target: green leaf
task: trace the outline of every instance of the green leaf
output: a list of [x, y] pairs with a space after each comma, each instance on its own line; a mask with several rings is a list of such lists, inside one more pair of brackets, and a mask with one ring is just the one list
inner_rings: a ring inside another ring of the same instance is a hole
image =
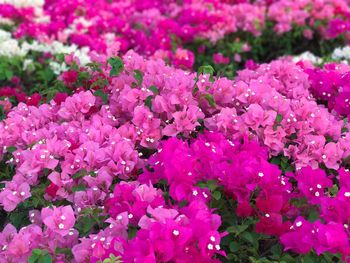
[[271, 251], [273, 255], [275, 258], [279, 258], [282, 253], [282, 248], [280, 244], [278, 244], [274, 245], [272, 248], [271, 246]]
[[151, 85], [149, 89], [155, 94], [153, 95], [158, 95], [159, 93], [159, 91], [157, 87], [153, 85], [152, 86]]
[[333, 186], [329, 191], [332, 195], [333, 196], [334, 196], [338, 193], [339, 189], [337, 185], [335, 183]]
[[102, 262], [105, 263], [120, 263], [122, 262], [120, 256], [117, 257], [112, 254], [110, 254], [109, 258], [106, 259]]
[[52, 263], [52, 258], [51, 256], [47, 250], [33, 249], [32, 254], [28, 259], [28, 263]]
[[217, 185], [217, 181], [215, 180], [210, 180], [206, 181], [202, 181], [197, 184], [199, 187], [203, 188], [207, 188], [211, 191], [213, 191], [218, 187]]
[[100, 73], [103, 73], [102, 69], [100, 67], [102, 66], [97, 62], [90, 62], [92, 63], [87, 63], [86, 66], [90, 68], [94, 71], [96, 71]]
[[143, 81], [143, 73], [139, 70], [134, 70], [134, 77], [137, 81], [138, 86], [141, 86]]
[[86, 190], [86, 186], [82, 185], [76, 185], [78, 186], [73, 186], [72, 188], [72, 192], [85, 191]]
[[310, 253], [310, 254], [304, 256], [303, 259], [303, 263], [312, 263], [317, 262], [317, 257], [314, 255]]
[[152, 102], [153, 96], [151, 95], [146, 98], [144, 104], [145, 102], [145, 106], [147, 106], [151, 111], [152, 107]]
[[216, 107], [216, 104], [214, 99], [212, 95], [211, 94], [207, 94], [205, 95], [204, 96], [204, 97], [208, 102], [210, 106], [215, 107]]
[[41, 256], [39, 259], [39, 263], [52, 263], [52, 258], [50, 254], [48, 254]]
[[234, 253], [238, 251], [240, 247], [240, 244], [236, 242], [232, 241], [231, 243], [230, 241], [229, 247], [230, 251]]
[[281, 262], [291, 263], [295, 263], [297, 261], [290, 255], [285, 253], [281, 258]]
[[242, 235], [243, 238], [247, 241], [252, 244], [255, 249], [258, 250], [259, 246], [259, 243], [258, 234], [257, 234], [253, 232], [244, 232]]
[[221, 193], [218, 191], [216, 191], [212, 193], [213, 198], [216, 200], [220, 200], [221, 197]]
[[108, 94], [104, 92], [101, 90], [97, 90], [96, 92], [95, 90], [94, 96], [99, 97], [101, 98], [104, 104], [106, 104], [108, 101]]
[[61, 53], [55, 55], [56, 59], [57, 60], [59, 61], [57, 62], [63, 63], [65, 60], [65, 54]]
[[280, 124], [283, 118], [284, 117], [280, 114], [277, 114], [275, 122], [278, 124]]
[[5, 75], [7, 79], [7, 80], [11, 80], [13, 76], [13, 72], [9, 70], [5, 70]]
[[319, 214], [316, 209], [310, 209], [310, 214], [309, 212], [308, 220], [312, 222], [316, 221], [319, 217]]
[[12, 153], [18, 149], [14, 146], [10, 146], [8, 147], [7, 148], [7, 152]]
[[274, 164], [279, 165], [281, 161], [280, 158], [276, 157], [272, 157], [270, 161], [270, 163]]
[[237, 225], [228, 227], [226, 231], [230, 233], [232, 233], [238, 236], [240, 234], [246, 230], [249, 226], [249, 224], [245, 224], [243, 225]]
[[196, 84], [195, 87], [192, 92], [192, 95], [195, 95], [199, 90], [198, 86]]
[[80, 232], [78, 233], [82, 236], [84, 236], [88, 235], [93, 228], [96, 223], [92, 217], [90, 216], [82, 216], [84, 217], [80, 217], [74, 227], [75, 228]]
[[79, 171], [72, 176], [73, 179], [78, 179], [83, 177], [87, 175], [87, 171], [84, 169], [83, 169]]
[[35, 255], [33, 255], [28, 258], [28, 263], [34, 263], [38, 262], [39, 256]]
[[90, 76], [89, 72], [85, 71], [79, 71], [78, 74], [78, 80], [81, 81], [87, 80], [90, 79]]
[[213, 74], [214, 76], [214, 68], [212, 66], [208, 65], [206, 65], [199, 67], [199, 68], [197, 72], [197, 79], [198, 79], [200, 74], [209, 74], [210, 76], [209, 80], [212, 82], [214, 81]]
[[129, 227], [128, 234], [128, 238], [131, 239], [136, 236], [137, 230], [137, 228], [133, 227]]
[[6, 117], [5, 111], [3, 105], [0, 105], [0, 121], [1, 121], [6, 118]]
[[110, 72], [110, 77], [117, 76], [123, 71], [124, 67], [124, 65], [122, 59], [118, 57], [112, 57], [108, 59], [108, 63], [112, 66], [112, 68]]
[[103, 78], [99, 78], [94, 82], [92, 83], [90, 87], [91, 89], [96, 87], [103, 88], [108, 85], [108, 80]]

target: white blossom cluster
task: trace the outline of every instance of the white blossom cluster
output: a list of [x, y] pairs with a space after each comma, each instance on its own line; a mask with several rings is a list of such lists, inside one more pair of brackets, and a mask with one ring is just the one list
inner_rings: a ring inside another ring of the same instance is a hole
[[346, 47], [337, 48], [333, 51], [332, 58], [333, 59], [341, 61], [350, 61], [350, 46], [344, 46]]
[[293, 62], [297, 62], [303, 60], [309, 61], [314, 64], [321, 64], [323, 60], [322, 59], [322, 58], [316, 56], [310, 52], [308, 51], [305, 52], [299, 55], [293, 57]]
[[3, 30], [0, 30], [0, 56], [5, 56], [9, 57], [16, 56], [25, 56], [26, 54], [27, 53], [23, 50], [21, 48], [17, 40], [12, 38], [11, 34]]
[[[62, 54], [60, 53], [68, 54], [72, 54], [79, 59], [81, 65], [85, 65], [91, 61], [89, 55], [89, 47], [78, 48], [78, 46], [73, 44], [69, 46], [56, 41], [49, 43], [41, 43], [37, 41], [33, 41], [32, 43], [25, 42], [21, 43], [16, 39], [13, 38], [10, 33], [0, 29], [0, 56], [4, 56], [8, 57], [17, 56], [23, 57], [27, 56], [29, 52], [33, 51], [40, 52], [45, 52], [53, 54]], [[54, 62], [50, 62], [50, 66], [55, 73], [58, 74], [67, 69], [67, 65]], [[26, 69], [30, 64], [31, 59], [25, 59], [26, 63], [23, 64]]]
[[[29, 7], [34, 9], [34, 15], [35, 13], [34, 21], [38, 23], [44, 22], [48, 22], [50, 21], [50, 17], [45, 15], [44, 13], [43, 6], [45, 2], [44, 0], [0, 0], [0, 4], [8, 4], [13, 6], [17, 8], [29, 8]], [[0, 18], [0, 24], [14, 24], [12, 23], [14, 22], [9, 19], [4, 18]]]
[[350, 60], [350, 46], [343, 46], [345, 47], [340, 47], [335, 49], [330, 56], [327, 61], [320, 57], [316, 56], [310, 52], [308, 51], [301, 54], [293, 57], [293, 62], [297, 62], [302, 60], [309, 61], [314, 64], [321, 64], [330, 60], [335, 62], [339, 62], [347, 64], [349, 64]]
[[36, 8], [35, 7], [41, 8], [44, 4], [45, 1], [43, 0], [0, 0], [0, 4], [9, 4], [14, 6], [18, 8], [32, 7]]

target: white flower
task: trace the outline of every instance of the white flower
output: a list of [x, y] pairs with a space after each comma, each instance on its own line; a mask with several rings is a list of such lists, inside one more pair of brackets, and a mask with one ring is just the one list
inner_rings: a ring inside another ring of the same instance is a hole
[[33, 66], [33, 60], [31, 59], [25, 59], [23, 63], [23, 70], [25, 71], [27, 70], [32, 71], [33, 69], [32, 64]]
[[58, 75], [64, 71], [69, 69], [68, 68], [66, 64], [64, 63], [61, 64], [53, 61], [50, 61], [49, 64], [50, 67], [55, 74]]
[[[28, 53], [32, 51], [45, 53], [58, 54], [72, 54], [78, 58], [82, 66], [86, 65], [86, 64], [91, 62], [89, 55], [90, 50], [88, 47], [80, 48], [76, 44], [70, 45], [65, 45], [58, 41], [54, 41], [50, 44], [46, 43], [41, 43], [35, 40], [31, 43], [25, 42], [19, 44], [18, 40], [13, 38], [10, 33], [0, 29], [0, 56], [4, 56], [9, 57], [16, 56], [25, 57]], [[56, 74], [58, 74], [67, 69], [66, 64], [59, 64], [55, 62], [50, 62], [50, 66]], [[31, 64], [29, 60], [28, 61], [24, 60], [24, 71]]]
[[0, 3], [3, 4], [9, 4], [19, 8], [30, 7], [38, 8], [42, 8], [44, 4], [44, 0], [0, 0]]
[[293, 62], [297, 62], [302, 60], [309, 61], [314, 64], [321, 64], [322, 62], [322, 58], [316, 56], [310, 52], [308, 51], [305, 52], [297, 56], [294, 56], [293, 58]]
[[332, 59], [337, 60], [350, 60], [350, 46], [346, 46], [341, 48], [336, 48], [331, 55]]

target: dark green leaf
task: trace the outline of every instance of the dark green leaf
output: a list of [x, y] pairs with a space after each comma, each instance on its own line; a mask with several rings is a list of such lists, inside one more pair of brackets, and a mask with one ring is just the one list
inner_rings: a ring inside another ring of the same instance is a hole
[[242, 235], [242, 237], [253, 245], [253, 247], [257, 250], [259, 247], [258, 234], [257, 234], [253, 232], [244, 232]]
[[79, 171], [72, 176], [73, 179], [78, 179], [84, 177], [86, 174], [87, 176], [87, 171], [84, 169], [83, 169]]
[[210, 106], [215, 107], [216, 107], [216, 104], [214, 99], [212, 95], [210, 94], [206, 94], [204, 97], [208, 102]]
[[123, 71], [124, 67], [124, 65], [122, 59], [118, 57], [112, 57], [108, 59], [108, 63], [112, 66], [112, 68], [110, 72], [110, 76], [117, 76]]
[[230, 233], [232, 233], [236, 235], [238, 235], [245, 231], [249, 226], [249, 224], [243, 224], [245, 225], [240, 225], [230, 226], [229, 229], [228, 227], [226, 231]]
[[151, 111], [152, 107], [152, 102], [153, 96], [152, 95], [148, 96], [145, 100], [145, 106], [147, 106]]
[[41, 256], [39, 259], [39, 263], [52, 263], [52, 258], [50, 254], [48, 254]]
[[280, 114], [277, 114], [275, 122], [278, 124], [280, 124], [283, 118], [284, 117]]
[[4, 120], [6, 117], [6, 116], [3, 105], [0, 105], [0, 121]]
[[231, 243], [230, 241], [229, 247], [230, 251], [234, 253], [238, 251], [240, 246], [240, 244], [236, 242], [232, 241]]
[[13, 76], [13, 72], [10, 70], [5, 70], [5, 75], [7, 79], [7, 80], [11, 80]]
[[133, 227], [129, 227], [128, 234], [129, 239], [131, 239], [136, 236], [137, 230], [137, 228]]
[[152, 86], [151, 85], [149, 89], [155, 94], [153, 95], [158, 95], [159, 93], [159, 91], [157, 87], [153, 85]]
[[200, 67], [199, 68], [197, 72], [197, 80], [200, 74], [208, 74], [210, 75], [210, 79], [208, 79], [212, 82], [213, 82], [214, 68], [211, 66], [209, 65], [205, 65]]
[[319, 217], [319, 213], [315, 210], [317, 209], [310, 209], [310, 214], [309, 212], [308, 220], [312, 222], [316, 221]]
[[333, 186], [329, 191], [332, 195], [333, 196], [334, 196], [338, 193], [339, 189], [337, 185], [335, 183]]
[[213, 198], [216, 200], [220, 200], [221, 197], [221, 193], [218, 191], [216, 191], [212, 193]]
[[31, 256], [28, 259], [28, 263], [52, 263], [52, 258], [48, 251], [47, 250], [33, 249]]
[[73, 186], [72, 188], [72, 192], [85, 191], [86, 190], [86, 186], [82, 185], [76, 185], [78, 186]]
[[134, 70], [134, 77], [137, 81], [138, 86], [141, 86], [143, 81], [143, 73], [139, 70]]
[[195, 95], [199, 90], [198, 86], [196, 84], [195, 87], [192, 92], [192, 95]]
[[99, 97], [101, 98], [104, 104], [106, 104], [108, 101], [108, 94], [107, 94], [101, 90], [97, 90], [96, 92], [95, 90], [94, 96]]
[[12, 153], [18, 149], [14, 146], [10, 146], [8, 147], [7, 148], [7, 152]]

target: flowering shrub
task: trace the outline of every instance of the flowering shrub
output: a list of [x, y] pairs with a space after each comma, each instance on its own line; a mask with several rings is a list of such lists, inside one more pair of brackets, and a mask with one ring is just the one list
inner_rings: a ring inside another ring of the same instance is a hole
[[[13, 35], [18, 38], [27, 37], [34, 38], [44, 43], [51, 43], [56, 40], [89, 48], [103, 53], [110, 49], [115, 49], [124, 52], [131, 48], [143, 55], [165, 59], [178, 67], [191, 68], [194, 63], [194, 52], [197, 58], [196, 66], [206, 63], [216, 63], [225, 74], [232, 75], [231, 70], [247, 57], [259, 60], [265, 60], [284, 54], [312, 49], [318, 53], [330, 53], [329, 47], [335, 44], [329, 39], [338, 38], [348, 39], [346, 22], [349, 12], [347, 0], [313, 1], [252, 1], [216, 1], [206, 0], [166, 1], [109, 1], [105, 0], [91, 1], [36, 1], [30, 4], [26, 1], [11, 0], [3, 2], [0, 6], [0, 23], [13, 30]], [[227, 58], [222, 61], [229, 60], [231, 65], [222, 68], [221, 61], [217, 59], [221, 52]], [[320, 39], [325, 39], [328, 43], [321, 43]]]
[[[87, 67], [79, 67], [73, 57], [65, 56], [71, 67], [59, 77], [65, 86], [77, 91], [70, 97], [57, 97], [48, 104], [32, 106], [21, 103], [7, 113], [7, 117], [0, 123], [4, 188], [0, 194], [0, 201], [6, 214], [3, 236], [12, 235], [3, 246], [2, 258], [24, 260], [28, 258], [53, 257], [57, 260], [72, 260], [77, 262], [113, 260], [132, 261], [184, 261], [213, 262], [227, 259], [236, 260], [249, 243], [255, 247], [251, 255], [256, 258], [274, 245], [277, 250], [283, 245], [286, 249], [302, 254], [309, 253], [312, 249], [319, 255], [327, 252], [347, 257], [346, 215], [343, 220], [326, 211], [328, 206], [347, 196], [345, 169], [339, 167], [347, 163], [346, 158], [349, 154], [347, 124], [329, 112], [312, 97], [312, 80], [307, 70], [285, 59], [241, 71], [236, 79], [212, 78], [212, 67], [203, 67], [195, 74], [167, 66], [160, 60], [145, 60], [134, 52], [128, 52], [122, 59], [92, 53], [92, 64]], [[342, 239], [333, 244], [326, 240], [329, 231], [336, 231]], [[81, 74], [89, 74], [89, 79], [96, 81], [79, 89]], [[269, 251], [268, 257], [282, 260], [287, 254]], [[97, 90], [91, 84], [97, 81], [97, 76], [104, 81]], [[304, 222], [307, 230], [294, 231], [299, 225]], [[323, 229], [316, 237], [306, 231]], [[299, 239], [298, 235], [305, 237], [305, 244], [292, 242]], [[35, 243], [30, 240], [33, 230], [38, 236]], [[260, 238], [264, 245], [260, 248], [255, 246]], [[24, 248], [17, 251], [18, 243], [20, 239]], [[236, 238], [241, 239], [243, 247], [239, 248]], [[13, 228], [27, 226], [18, 232]], [[222, 133], [203, 132], [208, 129]], [[248, 218], [247, 224], [242, 223], [242, 218]], [[314, 222], [315, 215], [321, 219]], [[332, 175], [339, 173], [339, 178]]]
[[0, 262], [74, 262], [78, 263], [165, 262], [350, 262], [349, 224], [350, 212], [350, 139], [348, 119], [350, 115], [349, 57], [348, 35], [349, 4], [347, 0], [305, 1], [186, 0], [182, 1], [75, 1], [45, 1], [3, 0], [0, 6]]

